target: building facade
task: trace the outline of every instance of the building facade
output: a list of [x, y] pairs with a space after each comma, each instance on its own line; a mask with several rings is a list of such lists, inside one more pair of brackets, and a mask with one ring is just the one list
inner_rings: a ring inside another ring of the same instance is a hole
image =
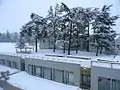
[[[92, 66], [91, 69], [91, 90], [120, 90], [120, 64], [116, 63], [104, 63], [104, 67], [100, 67], [103, 65], [99, 66], [101, 65], [97, 66]], [[105, 65], [106, 64], [108, 65]]]
[[60, 57], [61, 59], [56, 60], [56, 58], [54, 58], [46, 57], [48, 58], [42, 57], [39, 58], [31, 57], [16, 55], [10, 55], [0, 54], [0, 64], [3, 65], [21, 70], [21, 71], [25, 71], [31, 75], [33, 75], [42, 78], [66, 84], [77, 86], [85, 89], [92, 90], [120, 90], [120, 65], [118, 61], [118, 63], [101, 61], [95, 61], [89, 60], [91, 65], [90, 67], [87, 67], [83, 65], [81, 65], [81, 60], [85, 61], [86, 60], [71, 58], [70, 60], [63, 57]]

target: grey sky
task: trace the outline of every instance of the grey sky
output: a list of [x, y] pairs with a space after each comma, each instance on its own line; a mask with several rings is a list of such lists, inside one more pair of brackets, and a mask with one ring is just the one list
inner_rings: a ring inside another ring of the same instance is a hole
[[[120, 16], [120, 9], [119, 11], [120, 5], [120, 0], [0, 0], [0, 32], [5, 32], [7, 29], [11, 31], [11, 32], [15, 31], [19, 32], [22, 25], [31, 19], [30, 18], [29, 16], [31, 12], [34, 12], [42, 16], [45, 16], [47, 14], [49, 7], [50, 6], [54, 6], [57, 4], [55, 3], [60, 3], [61, 1], [68, 5], [70, 7], [75, 7], [79, 6], [84, 7], [101, 7], [105, 4], [110, 5], [108, 4], [113, 4], [114, 6], [112, 7], [112, 11], [111, 11], [113, 15], [119, 14]], [[120, 28], [120, 19], [117, 23], [117, 26], [115, 28], [116, 31], [120, 33], [119, 26]]]

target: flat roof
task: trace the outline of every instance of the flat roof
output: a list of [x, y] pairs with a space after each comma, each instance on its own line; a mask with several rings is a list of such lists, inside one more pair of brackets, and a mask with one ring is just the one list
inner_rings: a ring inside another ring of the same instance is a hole
[[0, 65], [0, 72], [4, 72], [9, 71], [10, 73], [11, 74], [19, 71], [19, 70], [7, 67], [7, 66]]
[[[116, 55], [114, 58], [114, 55], [107, 55], [103, 54], [98, 56], [95, 56], [96, 54], [92, 52], [79, 51], [77, 54], [75, 51], [71, 51], [71, 55], [67, 55], [67, 50], [66, 53], [63, 53], [63, 50], [56, 50], [55, 54], [53, 51], [53, 49], [40, 49], [37, 53], [35, 52], [31, 52], [31, 54], [17, 53], [16, 54], [15, 46], [14, 48], [15, 43], [0, 43], [1, 47], [0, 48], [0, 52], [2, 52], [1, 54], [11, 55], [14, 56], [18, 56], [24, 58], [31, 58], [40, 59], [54, 61], [58, 62], [71, 63], [80, 64], [81, 67], [84, 67], [91, 68], [91, 61], [97, 61], [99, 59], [107, 61], [107, 63], [113, 63], [113, 62], [117, 63], [115, 62], [119, 63], [120, 61], [120, 55]], [[86, 59], [68, 58], [66, 57], [68, 56], [75, 57], [79, 57], [92, 58], [88, 60], [87, 59], [85, 60]], [[55, 55], [64, 56], [62, 57], [57, 57], [45, 56], [47, 55]], [[101, 65], [93, 64], [92, 65], [100, 66]], [[98, 61], [98, 63], [99, 63], [103, 61]], [[102, 66], [104, 66], [102, 62], [101, 67]], [[117, 67], [119, 65], [118, 63]]]
[[10, 77], [8, 81], [8, 83], [12, 84], [12, 85], [22, 89], [25, 90], [81, 90], [79, 87], [68, 85], [61, 83], [56, 82], [49, 80], [34, 76], [30, 75], [27, 73], [23, 71], [21, 72], [10, 76]]
[[[34, 76], [30, 75], [27, 73], [23, 71], [19, 71], [21, 72], [18, 72], [12, 75], [10, 75], [8, 80], [7, 81], [7, 82], [16, 87], [20, 88], [24, 90], [82, 90], [78, 87], [69, 85], [61, 83], [56, 82], [49, 80]], [[0, 66], [0, 71], [11, 71], [9, 72], [13, 73], [17, 71], [19, 70], [15, 69], [12, 69], [12, 68], [1, 65]]]

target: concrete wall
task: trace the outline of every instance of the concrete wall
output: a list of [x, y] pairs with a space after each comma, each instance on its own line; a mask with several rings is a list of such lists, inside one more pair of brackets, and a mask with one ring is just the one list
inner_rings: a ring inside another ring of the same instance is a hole
[[52, 61], [45, 60], [33, 59], [26, 59], [25, 61], [26, 69], [27, 73], [28, 71], [28, 67], [29, 63], [31, 65], [41, 66], [44, 67], [48, 67], [49, 68], [61, 70], [73, 72], [74, 76], [74, 85], [79, 86], [80, 86], [80, 65], [76, 64], [65, 63]]
[[96, 67], [92, 66], [91, 69], [91, 90], [98, 90], [98, 77], [108, 78], [113, 79], [120, 80], [120, 69], [107, 68], [101, 67]]

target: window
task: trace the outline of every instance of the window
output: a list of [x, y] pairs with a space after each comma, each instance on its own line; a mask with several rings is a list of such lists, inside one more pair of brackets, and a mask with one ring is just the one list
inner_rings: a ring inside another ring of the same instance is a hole
[[17, 68], [17, 63], [13, 61], [12, 64], [12, 66], [13, 68]]
[[54, 69], [54, 77], [53, 77], [55, 81], [63, 83], [64, 79], [64, 72], [65, 71], [61, 70]]
[[52, 78], [52, 70], [53, 69], [44, 67], [43, 70], [43, 76], [46, 80], [47, 79], [51, 80]]
[[4, 65], [5, 65], [5, 60], [1, 60], [1, 64]]
[[7, 66], [10, 67], [11, 67], [11, 61], [7, 61]]
[[34, 75], [33, 70], [33, 65], [28, 64], [30, 65], [28, 65], [28, 70], [29, 74]]
[[83, 87], [90, 87], [90, 75], [85, 74], [81, 74], [81, 83]]
[[25, 71], [25, 63], [23, 62], [21, 62], [21, 71]]
[[120, 80], [112, 80], [112, 90], [120, 90]]
[[74, 81], [74, 77], [73, 72], [66, 72], [67, 84], [72, 84], [73, 86]]
[[2, 60], [0, 58], [0, 64], [2, 64]]
[[98, 90], [110, 90], [110, 79], [106, 78], [101, 78], [101, 76], [98, 80]]
[[42, 77], [42, 67], [36, 66], [35, 67], [35, 75], [41, 77]]

